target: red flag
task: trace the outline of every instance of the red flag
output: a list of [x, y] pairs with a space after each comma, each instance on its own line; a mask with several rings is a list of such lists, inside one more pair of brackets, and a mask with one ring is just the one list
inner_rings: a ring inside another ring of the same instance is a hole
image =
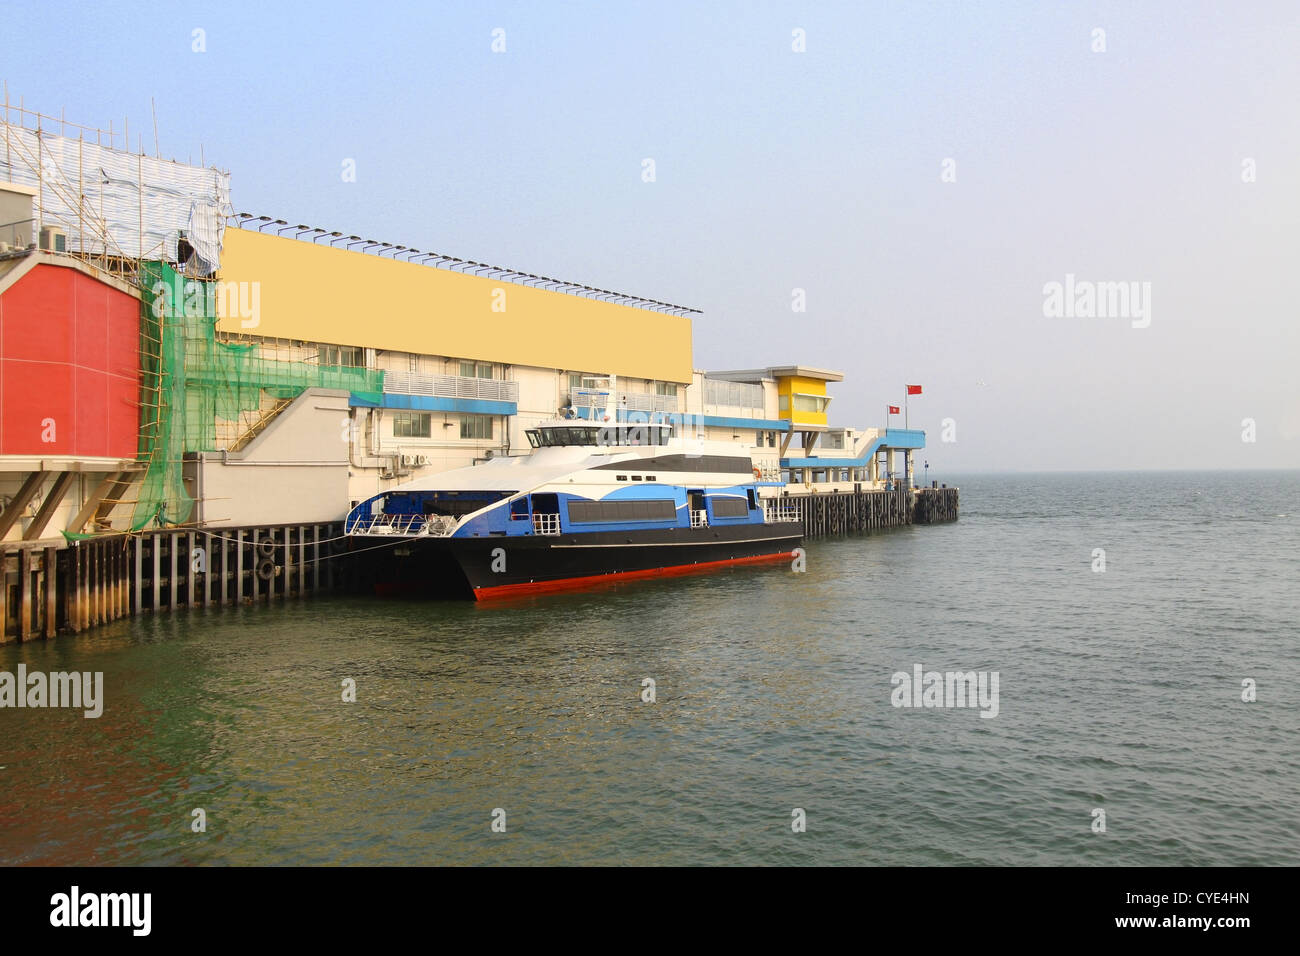
[[899, 414], [902, 412], [898, 406], [889, 405], [889, 414]]
[[917, 395], [922, 394], [922, 387], [919, 385], [906, 385], [907, 395]]

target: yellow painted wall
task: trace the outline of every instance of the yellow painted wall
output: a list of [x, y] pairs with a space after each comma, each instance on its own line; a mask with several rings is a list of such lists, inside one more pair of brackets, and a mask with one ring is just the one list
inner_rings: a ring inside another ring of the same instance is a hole
[[786, 418], [796, 424], [828, 425], [828, 416], [826, 412], [819, 413], [794, 410], [794, 393], [799, 393], [826, 396], [826, 384], [824, 380], [799, 377], [782, 377], [777, 380], [778, 403], [784, 398], [787, 406], [785, 410], [779, 413], [781, 417]]
[[[243, 329], [237, 315], [220, 320], [217, 327], [228, 332], [515, 364], [689, 383], [692, 377], [692, 331], [690, 319], [334, 248], [251, 231], [226, 229], [220, 277], [223, 282], [260, 282], [259, 325]], [[492, 311], [496, 289], [505, 292], [505, 312]]]

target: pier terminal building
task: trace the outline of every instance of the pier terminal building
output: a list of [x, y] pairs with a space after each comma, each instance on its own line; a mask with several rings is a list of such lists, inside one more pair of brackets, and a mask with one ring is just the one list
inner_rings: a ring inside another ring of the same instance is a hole
[[227, 172], [129, 152], [114, 136], [6, 106], [0, 150], [0, 538], [6, 587], [73, 541], [167, 528], [223, 528], [339, 521], [354, 504], [415, 476], [530, 452], [527, 432], [538, 422], [556, 417], [604, 422], [671, 422], [678, 432], [743, 445], [775, 495], [911, 486], [910, 452], [925, 445], [922, 431], [830, 426], [828, 389], [843, 373], [793, 364], [746, 370], [704, 371], [692, 361], [692, 322], [700, 313], [681, 306], [264, 216], [233, 213]]

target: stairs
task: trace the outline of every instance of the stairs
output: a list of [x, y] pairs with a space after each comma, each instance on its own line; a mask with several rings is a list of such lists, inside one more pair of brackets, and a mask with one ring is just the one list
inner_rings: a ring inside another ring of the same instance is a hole
[[293, 398], [279, 399], [273, 406], [266, 410], [242, 433], [231, 443], [228, 450], [234, 452], [244, 449], [255, 438], [267, 428], [272, 421], [286, 408], [294, 402]]

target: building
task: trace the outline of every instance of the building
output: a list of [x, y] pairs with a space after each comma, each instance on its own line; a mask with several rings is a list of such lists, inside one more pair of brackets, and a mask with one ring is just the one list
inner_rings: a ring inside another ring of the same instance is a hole
[[[28, 125], [6, 122], [0, 188], [0, 284], [0, 541], [60, 546], [71, 536], [175, 526], [224, 527], [339, 520], [352, 504], [414, 476], [530, 451], [524, 430], [551, 417], [672, 421], [680, 430], [745, 446], [766, 477], [797, 487], [877, 486], [909, 476], [909, 452], [924, 445], [922, 432], [831, 427], [828, 389], [843, 373], [803, 366], [707, 372], [692, 363], [693, 309], [263, 216], [229, 215], [229, 174], [129, 153], [81, 133], [75, 138]], [[115, 176], [84, 179], [85, 153]]]

